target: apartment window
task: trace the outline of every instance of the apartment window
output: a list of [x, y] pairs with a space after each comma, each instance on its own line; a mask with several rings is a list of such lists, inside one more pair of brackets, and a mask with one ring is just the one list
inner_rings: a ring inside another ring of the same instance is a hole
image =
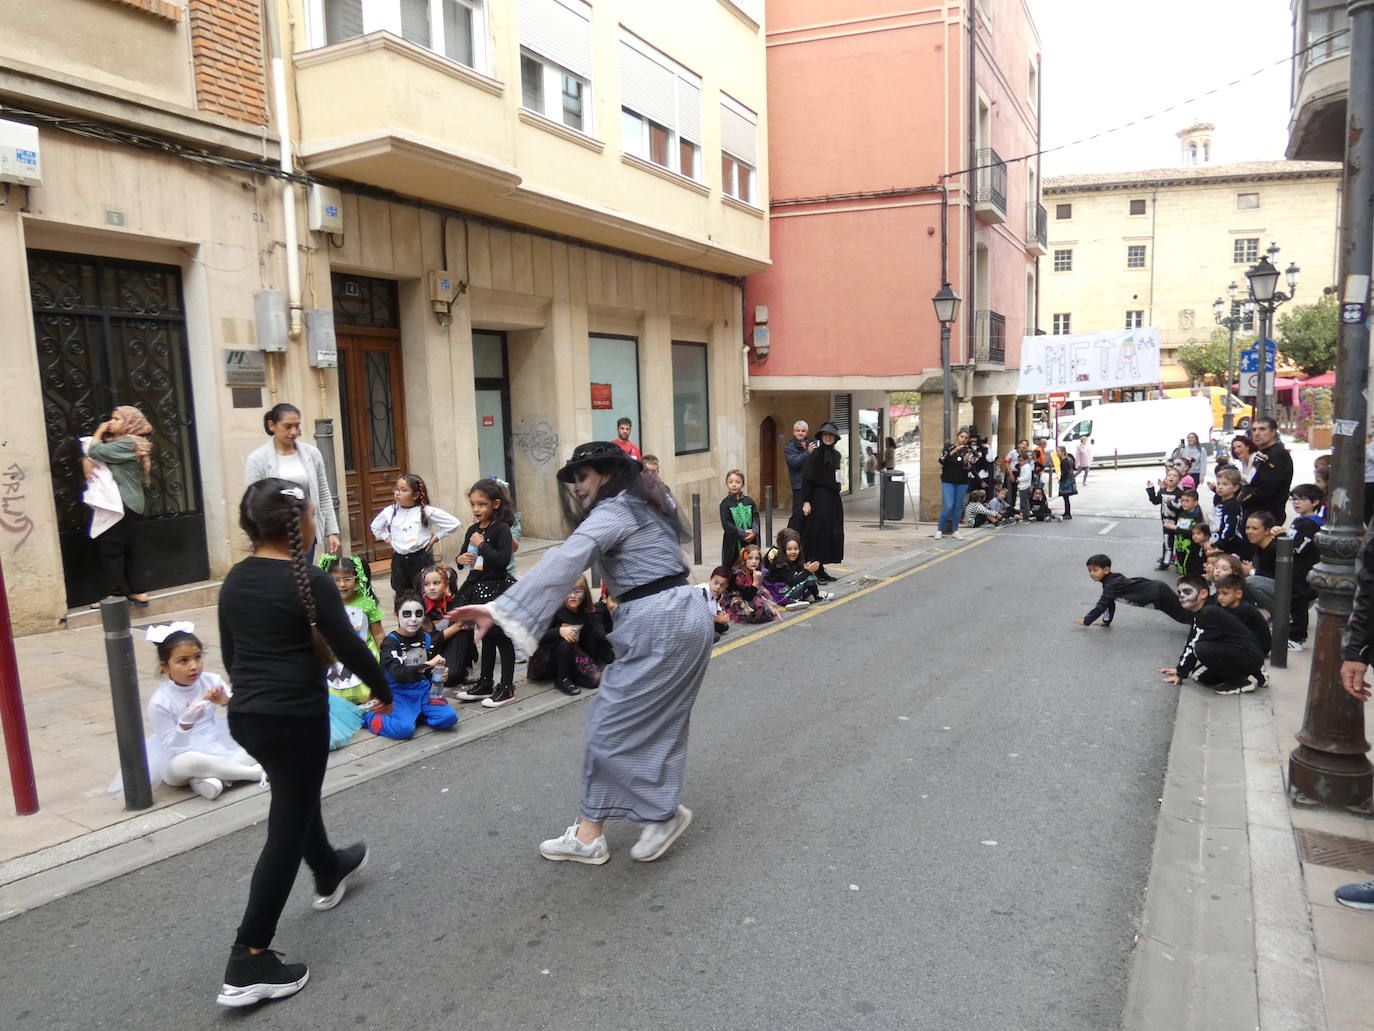
[[700, 78], [639, 38], [621, 30], [622, 150], [696, 181], [701, 181], [702, 98]]
[[1072, 218], [1072, 203], [1060, 203], [1055, 206], [1055, 214], [1056, 220], [1067, 220]]
[[1140, 328], [1143, 324], [1143, 310], [1127, 310], [1125, 314], [1125, 329]]
[[1028, 98], [1032, 106], [1038, 105], [1039, 99], [1039, 70], [1037, 60], [1031, 59], [1028, 66], [1027, 93]]
[[518, 10], [521, 63], [522, 106], [570, 128], [586, 133], [591, 133], [591, 75], [592, 71], [591, 8], [581, 0], [519, 0]]
[[1126, 265], [1128, 269], [1142, 269], [1146, 267], [1146, 245], [1128, 245]]
[[485, 0], [334, 0], [310, 0], [310, 9], [317, 45], [329, 45], [377, 31], [387, 31], [469, 68], [482, 71], [486, 64], [486, 19]]
[[1071, 332], [1071, 313], [1056, 313], [1052, 315], [1052, 331], [1053, 335], [1067, 334]]
[[1316, 63], [1349, 52], [1351, 33], [1347, 31], [1332, 38], [1328, 38], [1348, 27], [1349, 23], [1345, 0], [1308, 0], [1306, 7], [1306, 30], [1304, 46], [1310, 46], [1320, 40], [1325, 41], [1310, 49], [1301, 59], [1304, 65]]
[[1260, 200], [1258, 192], [1237, 193], [1237, 210], [1253, 210], [1260, 208]]
[[710, 447], [709, 416], [708, 351], [706, 343], [674, 341], [671, 346], [674, 436], [675, 455], [680, 455], [708, 451]]
[[1258, 260], [1259, 246], [1259, 238], [1236, 238], [1233, 242], [1233, 264], [1253, 264]]
[[1072, 263], [1073, 253], [1072, 249], [1055, 249], [1053, 257], [1053, 271], [1060, 272], [1072, 271]]
[[721, 104], [722, 193], [747, 203], [753, 203], [757, 155], [757, 116], [753, 111], [722, 93]]
[[1129, 214], [1133, 216], [1144, 215], [1147, 213], [1147, 201], [1144, 199], [1131, 199], [1129, 202]]

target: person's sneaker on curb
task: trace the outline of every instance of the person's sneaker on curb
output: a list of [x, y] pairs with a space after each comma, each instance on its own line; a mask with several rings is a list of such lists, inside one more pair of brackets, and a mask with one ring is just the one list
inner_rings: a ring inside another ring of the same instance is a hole
[[489, 698], [493, 695], [495, 688], [491, 680], [487, 679], [479, 679], [474, 685], [457, 692], [456, 698], [461, 701], [482, 701]]
[[957, 530], [951, 534], [952, 539], [959, 541], [963, 541], [965, 539], [963, 535]]
[[189, 787], [198, 795], [208, 800], [215, 800], [223, 791], [225, 786], [222, 779], [211, 777], [189, 779]]
[[822, 602], [832, 600], [834, 597], [833, 592], [821, 592], [816, 600]]
[[581, 841], [576, 834], [578, 823], [574, 822], [560, 837], [542, 841], [539, 847], [540, 853], [544, 858], [553, 861], [569, 861], [591, 865], [604, 865], [609, 859], [609, 851], [604, 835], [600, 836], [589, 844]]
[[325, 911], [336, 907], [343, 898], [345, 894], [349, 878], [364, 867], [368, 858], [368, 849], [365, 843], [359, 842], [338, 851], [338, 873], [333, 881], [316, 881], [316, 896], [311, 907], [318, 911]]
[[1300, 652], [1305, 650], [1305, 642], [1289, 639], [1287, 643], [1288, 650], [1292, 652]]
[[1365, 910], [1374, 910], [1374, 879], [1361, 883], [1347, 884], [1336, 889], [1334, 893], [1337, 902], [1348, 907]]
[[1212, 688], [1214, 694], [1221, 695], [1234, 695], [1253, 692], [1257, 687], [1252, 680], [1248, 680], [1242, 683], [1218, 685]]
[[784, 609], [788, 611], [795, 611], [805, 609], [809, 607], [809, 603], [805, 601], [793, 601], [783, 606]]
[[631, 849], [631, 856], [635, 861], [648, 862], [656, 860], [665, 854], [691, 822], [693, 817], [692, 810], [680, 804], [676, 813], [666, 821], [645, 824], [639, 839]]
[[944, 536], [943, 532], [938, 529], [932, 534], [932, 538], [937, 539], [942, 539]]
[[254, 955], [247, 946], [237, 944], [232, 947], [222, 986], [217, 997], [217, 1003], [222, 1006], [236, 1008], [252, 1005], [264, 1001], [287, 998], [300, 990], [309, 980], [309, 971], [304, 963], [285, 963], [280, 953], [270, 949]]
[[1264, 688], [1268, 686], [1267, 678], [1264, 672], [1262, 670], [1260, 673], [1253, 675], [1250, 679], [1253, 684], [1255, 689]]
[[515, 689], [512, 682], [503, 682], [495, 688], [494, 692], [488, 697], [483, 699], [481, 703], [484, 708], [498, 708], [515, 700]]

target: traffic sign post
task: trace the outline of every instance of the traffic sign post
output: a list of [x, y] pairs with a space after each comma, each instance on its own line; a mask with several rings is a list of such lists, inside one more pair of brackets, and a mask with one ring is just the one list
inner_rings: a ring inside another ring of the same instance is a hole
[[1048, 395], [1048, 402], [1050, 407], [1055, 410], [1061, 409], [1068, 402], [1067, 394], [1061, 393], [1053, 393]]

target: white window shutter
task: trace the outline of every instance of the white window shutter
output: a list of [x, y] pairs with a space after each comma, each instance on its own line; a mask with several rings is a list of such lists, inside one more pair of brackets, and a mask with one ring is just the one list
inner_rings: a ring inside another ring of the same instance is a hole
[[741, 105], [723, 102], [721, 106], [721, 150], [751, 166], [757, 167], [757, 129], [756, 118]]
[[588, 81], [592, 78], [593, 67], [590, 7], [578, 0], [519, 0], [519, 35], [522, 46]]
[[623, 106], [676, 132], [675, 105], [675, 74], [623, 40], [621, 46], [621, 85]]
[[702, 139], [702, 121], [701, 112], [702, 100], [699, 80], [693, 83], [678, 75], [676, 82], [679, 124], [678, 131], [680, 136], [700, 146]]

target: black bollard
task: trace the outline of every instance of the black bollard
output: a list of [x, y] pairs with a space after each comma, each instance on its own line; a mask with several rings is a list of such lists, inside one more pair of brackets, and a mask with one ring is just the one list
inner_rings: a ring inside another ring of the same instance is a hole
[[761, 548], [764, 543], [773, 543], [773, 514], [774, 498], [772, 485], [764, 485], [764, 541], [758, 543]]
[[693, 559], [694, 565], [702, 565], [701, 513], [701, 501], [699, 493], [693, 493], [691, 497], [692, 515]]
[[151, 808], [153, 801], [145, 749], [138, 681], [129, 615], [129, 604], [126, 598], [110, 596], [102, 599], [101, 608], [114, 718], [126, 809], [137, 810]]
[[1276, 539], [1273, 545], [1276, 549], [1274, 598], [1271, 610], [1272, 637], [1270, 665], [1275, 668], [1286, 668], [1290, 625], [1293, 572], [1293, 539], [1286, 536]]

